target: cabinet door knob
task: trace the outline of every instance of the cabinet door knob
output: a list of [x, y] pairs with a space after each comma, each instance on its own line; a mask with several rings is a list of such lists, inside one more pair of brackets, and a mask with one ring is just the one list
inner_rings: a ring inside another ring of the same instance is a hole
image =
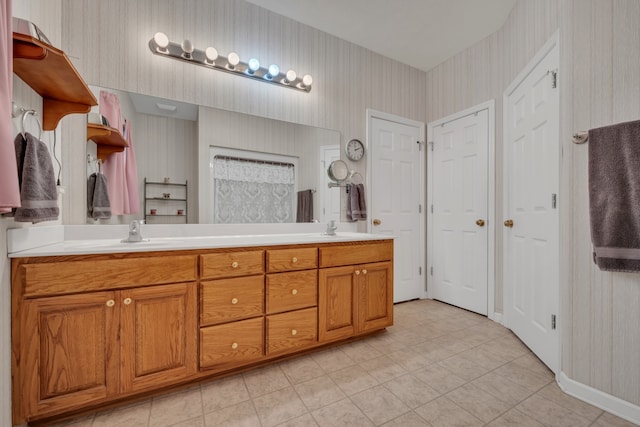
[[381, 220], [379, 219], [373, 219], [372, 223], [373, 223], [374, 226], [378, 226], [381, 225]]
[[483, 227], [485, 225], [485, 221], [482, 219], [478, 219], [476, 222], [476, 223], [479, 227]]
[[362, 272], [362, 274], [366, 275], [367, 274], [367, 270], [365, 269], [363, 269]]
[[132, 299], [130, 298], [125, 298], [124, 300], [124, 304], [126, 305], [130, 305], [132, 303]]
[[297, 257], [293, 257], [292, 259], [292, 263], [297, 263], [298, 260]]
[[296, 329], [292, 329], [291, 334], [293, 336], [297, 335], [297, 331]]
[[291, 293], [293, 294], [291, 295], [297, 295], [298, 291], [297, 289], [293, 289]]
[[504, 221], [504, 226], [510, 228], [512, 228], [514, 224], [513, 220], [509, 219]]
[[357, 276], [360, 275], [361, 271], [360, 273], [360, 270], [356, 270], [355, 273]]
[[113, 307], [115, 305], [115, 301], [113, 299], [106, 301], [106, 305], [109, 307]]
[[231, 347], [232, 349], [236, 349], [238, 348], [238, 344], [235, 342], [233, 343], [232, 343]]
[[238, 262], [235, 261], [231, 264], [232, 268], [237, 268], [239, 266]]
[[231, 303], [234, 305], [238, 303], [238, 299], [236, 298], [232, 298]]

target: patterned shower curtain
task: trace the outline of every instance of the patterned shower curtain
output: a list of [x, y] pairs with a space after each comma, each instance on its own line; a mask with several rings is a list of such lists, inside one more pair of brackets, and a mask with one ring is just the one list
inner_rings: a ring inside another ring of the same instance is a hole
[[216, 157], [214, 161], [214, 223], [276, 223], [295, 222], [295, 214], [293, 210], [293, 201], [295, 186], [295, 173], [293, 164], [264, 162], [251, 160]]

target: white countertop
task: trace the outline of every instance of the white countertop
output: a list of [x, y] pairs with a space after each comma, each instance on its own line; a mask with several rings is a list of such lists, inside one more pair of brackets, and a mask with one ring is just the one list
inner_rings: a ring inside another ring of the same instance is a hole
[[145, 238], [149, 237], [148, 241], [136, 243], [122, 243], [123, 235], [116, 239], [106, 238], [89, 238], [90, 233], [83, 239], [77, 238], [71, 239], [67, 237], [77, 237], [79, 230], [69, 230], [65, 233], [64, 226], [9, 230], [8, 234], [10, 258], [48, 256], [95, 254], [154, 251], [163, 251], [220, 248], [280, 245], [326, 243], [393, 239], [388, 235], [338, 231], [335, 236], [328, 236], [319, 231], [309, 232], [259, 234], [209, 235], [189, 235], [193, 230], [182, 236], [162, 237], [153, 237], [159, 232], [152, 233], [148, 236], [143, 234]]

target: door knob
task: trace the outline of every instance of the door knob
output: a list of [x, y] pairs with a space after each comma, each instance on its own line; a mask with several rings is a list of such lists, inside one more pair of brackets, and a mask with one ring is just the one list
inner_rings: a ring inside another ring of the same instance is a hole
[[373, 219], [373, 222], [372, 222], [374, 226], [377, 226], [381, 224], [381, 220], [379, 219]]
[[476, 222], [476, 223], [479, 227], [483, 227], [485, 225], [485, 221], [482, 219], [478, 219]]
[[509, 219], [504, 221], [504, 226], [510, 228], [512, 228], [514, 224], [513, 220]]

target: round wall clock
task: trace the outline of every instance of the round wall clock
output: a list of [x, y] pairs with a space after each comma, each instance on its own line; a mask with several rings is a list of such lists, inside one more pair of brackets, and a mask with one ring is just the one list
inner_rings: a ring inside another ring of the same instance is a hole
[[356, 139], [352, 139], [345, 145], [345, 153], [348, 159], [354, 161], [358, 161], [362, 159], [364, 155], [365, 151], [364, 144], [360, 140]]

